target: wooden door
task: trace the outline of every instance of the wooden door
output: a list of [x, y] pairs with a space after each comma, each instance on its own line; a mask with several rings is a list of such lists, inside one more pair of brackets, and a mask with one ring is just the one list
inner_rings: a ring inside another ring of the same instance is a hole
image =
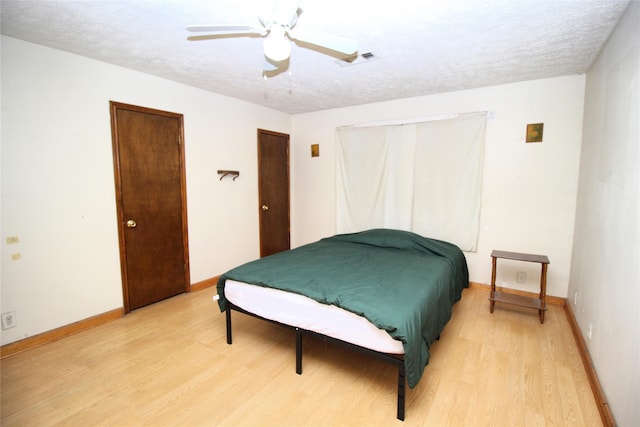
[[121, 265], [125, 313], [144, 306], [190, 290], [184, 160], [183, 133], [183, 117], [179, 114], [111, 102], [111, 117]]
[[290, 209], [289, 186], [289, 135], [258, 129], [258, 157], [259, 203], [260, 233], [260, 256], [264, 257], [290, 248], [290, 218], [289, 213]]

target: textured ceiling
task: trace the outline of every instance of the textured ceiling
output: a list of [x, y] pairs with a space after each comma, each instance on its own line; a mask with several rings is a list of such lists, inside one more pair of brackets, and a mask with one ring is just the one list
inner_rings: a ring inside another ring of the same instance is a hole
[[54, 0], [1, 0], [0, 10], [2, 34], [150, 74], [293, 114], [437, 93], [586, 72], [628, 5], [629, 0], [375, 0], [359, 1], [337, 0], [303, 0], [297, 26], [318, 30], [358, 40], [360, 53], [372, 52], [376, 58], [369, 60], [360, 59], [350, 66], [341, 66], [335, 56], [293, 44], [288, 71], [264, 80], [262, 39], [256, 37], [228, 38], [188, 41], [187, 25], [212, 24], [259, 25], [257, 15], [265, 0], [102, 0], [80, 1]]

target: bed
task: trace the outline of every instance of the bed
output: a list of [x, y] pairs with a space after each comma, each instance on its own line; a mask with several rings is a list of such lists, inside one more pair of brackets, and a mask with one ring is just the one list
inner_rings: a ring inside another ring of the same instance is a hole
[[412, 232], [387, 229], [375, 229], [356, 233], [335, 235], [288, 251], [282, 252], [244, 264], [223, 274], [217, 283], [219, 309], [226, 313], [227, 343], [232, 344], [231, 310], [235, 310], [293, 328], [296, 332], [296, 373], [302, 373], [302, 339], [305, 334], [316, 335], [398, 366], [398, 419], [404, 420], [405, 382], [412, 388], [417, 385], [429, 361], [429, 347], [438, 337], [451, 316], [453, 306], [461, 297], [462, 291], [469, 283], [466, 260], [461, 250], [453, 244], [420, 236]]

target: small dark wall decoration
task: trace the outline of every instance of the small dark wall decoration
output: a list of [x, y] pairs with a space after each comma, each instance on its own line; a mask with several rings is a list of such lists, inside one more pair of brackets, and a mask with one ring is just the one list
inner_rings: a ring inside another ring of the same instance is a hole
[[311, 147], [311, 156], [314, 157], [319, 157], [319, 144], [312, 144]]
[[528, 124], [526, 134], [526, 143], [535, 142], [542, 142], [543, 138], [543, 129], [544, 123], [537, 123], [535, 124]]

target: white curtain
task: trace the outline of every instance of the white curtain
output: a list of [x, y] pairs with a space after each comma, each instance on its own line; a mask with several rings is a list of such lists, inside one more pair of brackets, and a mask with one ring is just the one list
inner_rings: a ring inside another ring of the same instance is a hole
[[486, 112], [459, 115], [453, 118], [400, 125], [339, 128], [337, 132], [337, 231], [341, 233], [355, 232], [379, 227], [409, 230], [425, 236], [452, 242], [467, 251], [476, 251], [479, 222], [486, 119]]

